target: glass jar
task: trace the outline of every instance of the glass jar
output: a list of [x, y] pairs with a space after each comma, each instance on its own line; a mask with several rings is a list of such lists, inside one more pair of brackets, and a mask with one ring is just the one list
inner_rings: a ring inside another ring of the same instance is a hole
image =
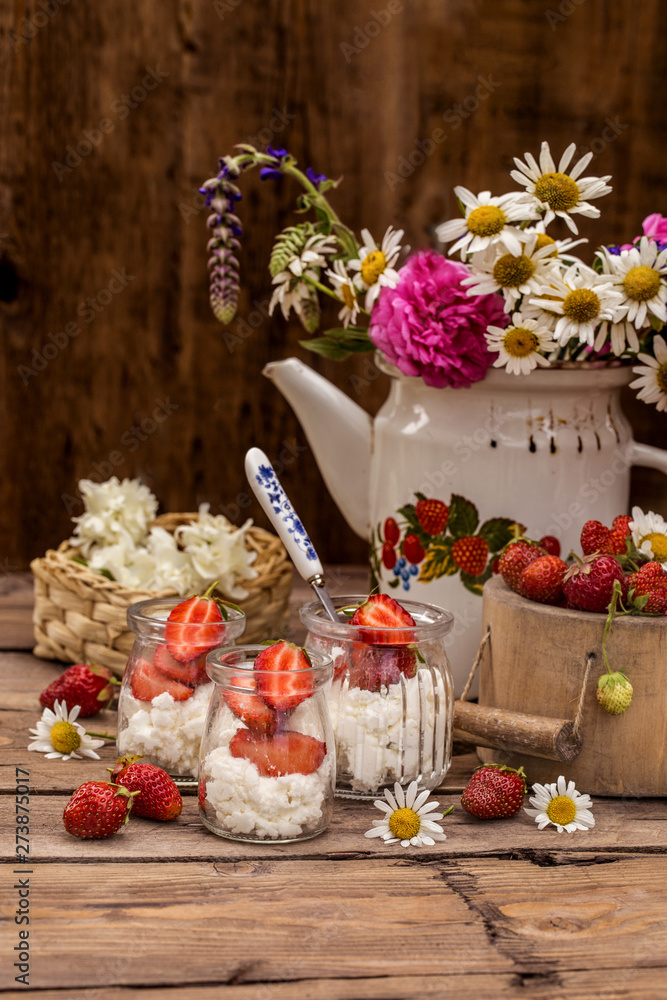
[[[375, 797], [386, 787], [392, 788], [396, 781], [405, 786], [416, 780], [422, 788], [431, 790], [438, 786], [449, 769], [451, 757], [454, 698], [452, 678], [444, 641], [453, 626], [453, 614], [432, 605], [401, 600], [402, 607], [415, 619], [415, 626], [387, 628], [350, 625], [349, 611], [368, 599], [360, 596], [344, 596], [333, 600], [342, 621], [330, 621], [319, 602], [308, 603], [300, 609], [301, 621], [308, 630], [305, 647], [311, 652], [327, 653], [333, 660], [333, 681], [328, 695], [329, 708], [336, 737], [337, 775], [335, 793], [345, 798], [366, 799]], [[343, 609], [348, 609], [347, 621]]]
[[143, 754], [146, 761], [160, 766], [175, 778], [197, 779], [199, 747], [208, 705], [214, 686], [206, 672], [206, 654], [222, 642], [232, 644], [244, 630], [246, 622], [244, 613], [233, 606], [225, 605], [229, 618], [221, 623], [179, 624], [179, 639], [197, 651], [197, 656], [188, 662], [180, 662], [171, 656], [165, 641], [165, 631], [169, 614], [183, 599], [176, 597], [151, 599], [131, 605], [127, 612], [127, 622], [136, 637], [124, 674], [119, 698], [117, 747], [120, 754]]
[[[321, 653], [311, 654], [311, 668], [295, 671], [254, 670], [255, 658], [267, 648], [261, 644], [214, 650], [207, 660], [207, 673], [215, 685], [208, 712], [201, 747], [199, 773], [199, 803], [201, 820], [214, 834], [234, 840], [293, 842], [312, 838], [327, 829], [332, 815], [336, 767], [334, 738], [325, 695], [332, 676], [331, 658]], [[288, 689], [301, 701], [288, 711], [275, 711], [255, 689], [269, 673], [273, 687], [282, 675], [289, 676]]]

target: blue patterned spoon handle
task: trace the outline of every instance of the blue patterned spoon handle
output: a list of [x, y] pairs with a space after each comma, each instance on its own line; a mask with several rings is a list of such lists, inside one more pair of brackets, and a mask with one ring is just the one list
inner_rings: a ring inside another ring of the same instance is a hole
[[339, 620], [332, 602], [324, 585], [323, 568], [312, 543], [290, 500], [287, 496], [266, 454], [260, 448], [251, 448], [247, 453], [245, 459], [245, 469], [248, 480], [257, 498], [283, 543], [297, 570], [304, 580], [311, 584], [330, 618], [335, 621]]

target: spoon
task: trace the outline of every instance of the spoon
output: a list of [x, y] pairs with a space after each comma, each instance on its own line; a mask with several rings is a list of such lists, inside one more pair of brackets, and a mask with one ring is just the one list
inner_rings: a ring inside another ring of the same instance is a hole
[[248, 450], [245, 459], [245, 471], [249, 482], [260, 504], [276, 530], [299, 574], [313, 589], [329, 618], [336, 623], [340, 621], [324, 581], [322, 565], [312, 543], [282, 486], [267, 456], [261, 449], [255, 447]]

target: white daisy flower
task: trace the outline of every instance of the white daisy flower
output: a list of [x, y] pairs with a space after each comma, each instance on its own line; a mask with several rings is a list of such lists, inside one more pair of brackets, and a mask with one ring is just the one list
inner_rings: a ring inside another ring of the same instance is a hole
[[667, 284], [664, 279], [667, 274], [667, 249], [659, 253], [657, 244], [643, 236], [638, 247], [621, 251], [620, 255], [611, 254], [605, 247], [596, 253], [602, 262], [603, 274], [611, 276], [613, 285], [622, 295], [622, 310], [619, 314], [619, 322], [603, 325], [595, 345], [598, 350], [610, 336], [614, 354], [618, 356], [629, 346], [635, 354], [640, 350], [637, 332], [646, 326], [652, 316], [662, 323], [667, 323]]
[[524, 317], [519, 311], [512, 315], [512, 324], [505, 329], [494, 326], [489, 326], [485, 335], [489, 350], [500, 354], [493, 367], [504, 367], [508, 373], [521, 374], [529, 374], [537, 365], [548, 366], [550, 361], [543, 355], [555, 349], [557, 345], [551, 338], [551, 330], [545, 325], [540, 326], [538, 319]]
[[660, 515], [653, 512], [645, 513], [636, 505], [632, 510], [632, 520], [629, 525], [633, 541], [638, 551], [652, 560], [660, 562], [663, 568], [667, 571], [667, 523]]
[[511, 172], [512, 178], [525, 187], [529, 200], [544, 216], [544, 222], [546, 226], [557, 216], [563, 219], [573, 233], [579, 232], [571, 215], [578, 214], [591, 218], [599, 218], [600, 210], [586, 200], [600, 197], [609, 193], [613, 189], [606, 183], [611, 176], [579, 178], [593, 156], [592, 151], [582, 157], [570, 171], [566, 172], [576, 148], [574, 142], [568, 146], [556, 167], [547, 142], [542, 142], [539, 163], [529, 152], [525, 154], [525, 163], [515, 157], [514, 162], [518, 169]]
[[366, 290], [365, 303], [365, 311], [370, 312], [383, 287], [395, 288], [400, 279], [398, 272], [394, 267], [400, 253], [403, 230], [396, 231], [389, 225], [379, 248], [367, 228], [362, 231], [363, 243], [359, 252], [359, 258], [350, 260], [347, 265], [350, 270], [358, 272], [353, 279], [355, 287], [361, 291]]
[[350, 323], [355, 323], [360, 309], [353, 281], [346, 269], [344, 262], [340, 259], [333, 262], [333, 268], [326, 271], [326, 275], [334, 286], [335, 291], [338, 297], [343, 303], [343, 308], [338, 312], [338, 317], [346, 329]]
[[476, 196], [465, 187], [457, 186], [454, 191], [459, 201], [463, 204], [465, 211], [464, 217], [448, 221], [436, 227], [437, 238], [444, 243], [454, 240], [458, 241], [449, 249], [449, 255], [461, 250], [461, 260], [465, 260], [466, 254], [482, 251], [502, 239], [510, 253], [520, 254], [521, 250], [521, 230], [510, 223], [536, 218], [538, 214], [521, 201], [521, 197], [514, 193], [492, 198], [490, 191], [483, 191]]
[[645, 363], [638, 367], [633, 367], [633, 372], [641, 377], [631, 383], [629, 387], [638, 389], [637, 397], [647, 403], [655, 403], [658, 411], [667, 411], [667, 344], [662, 336], [656, 335], [653, 340], [653, 347], [654, 357], [645, 353], [638, 353], [638, 359]]
[[273, 277], [272, 282], [275, 287], [269, 305], [269, 314], [272, 315], [276, 305], [280, 305], [284, 319], [288, 319], [291, 308], [301, 315], [305, 300], [312, 300], [313, 290], [305, 279], [319, 280], [319, 268], [327, 264], [327, 254], [333, 253], [336, 248], [335, 238], [316, 234], [307, 240], [300, 254], [295, 254], [288, 260], [285, 268]]
[[530, 304], [560, 316], [556, 323], [554, 337], [563, 347], [574, 338], [593, 347], [595, 339], [595, 332], [600, 322], [607, 320], [616, 321], [623, 296], [613, 287], [610, 279], [606, 280], [590, 268], [580, 264], [573, 264], [560, 276], [552, 276], [547, 286], [542, 288], [540, 297], [530, 299]]
[[501, 292], [505, 300], [505, 311], [509, 313], [522, 296], [540, 293], [544, 286], [550, 282], [556, 264], [551, 258], [552, 248], [548, 245], [537, 248], [538, 234], [534, 233], [527, 237], [522, 233], [523, 241], [518, 243], [519, 253], [512, 252], [507, 244], [500, 242], [486, 252], [474, 255], [470, 265], [471, 275], [460, 282], [467, 286], [467, 295], [482, 295]]
[[573, 239], [569, 238], [563, 239], [556, 239], [547, 234], [545, 225], [543, 221], [539, 221], [533, 226], [529, 227], [522, 231], [522, 239], [536, 232], [537, 236], [536, 249], [540, 250], [547, 246], [551, 247], [550, 259], [559, 263], [563, 261], [567, 263], [581, 263], [580, 259], [570, 252], [578, 246], [589, 242], [586, 238]]
[[104, 740], [90, 738], [80, 724], [75, 722], [80, 712], [80, 706], [74, 706], [69, 713], [65, 702], [54, 701], [54, 710], [45, 708], [36, 728], [28, 730], [36, 739], [28, 745], [28, 750], [45, 753], [46, 758], [79, 759], [83, 756], [95, 759], [100, 759], [95, 750], [104, 745]]
[[588, 830], [596, 824], [591, 811], [592, 801], [589, 795], [577, 792], [573, 780], [566, 784], [565, 778], [561, 775], [556, 782], [545, 785], [537, 783], [532, 786], [534, 795], [529, 798], [530, 803], [537, 808], [524, 810], [528, 815], [534, 818], [540, 831], [549, 825], [554, 825], [561, 834], [564, 830], [570, 834], [576, 830]]
[[364, 833], [367, 838], [381, 837], [386, 844], [394, 844], [400, 842], [402, 847], [413, 846], [434, 845], [436, 841], [442, 841], [447, 838], [436, 820], [442, 820], [453, 808], [452, 806], [445, 814], [433, 812], [440, 804], [436, 801], [427, 802], [430, 792], [425, 790], [418, 794], [418, 782], [413, 780], [405, 791], [397, 781], [394, 786], [394, 795], [386, 788], [384, 792], [386, 801], [376, 799], [373, 804], [385, 814], [384, 819], [373, 820], [373, 828]]

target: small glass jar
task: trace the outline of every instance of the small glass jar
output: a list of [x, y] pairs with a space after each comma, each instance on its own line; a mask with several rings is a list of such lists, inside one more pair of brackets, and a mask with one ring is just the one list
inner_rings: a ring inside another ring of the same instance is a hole
[[124, 674], [119, 698], [117, 747], [120, 754], [142, 754], [146, 761], [160, 766], [175, 778], [196, 780], [200, 742], [209, 701], [214, 686], [206, 672], [206, 654], [222, 642], [232, 644], [244, 631], [246, 621], [244, 613], [233, 606], [225, 605], [229, 618], [221, 623], [179, 624], [179, 639], [197, 650], [198, 655], [188, 662], [180, 662], [171, 656], [165, 641], [165, 631], [169, 614], [183, 600], [178, 597], [151, 599], [131, 605], [127, 612], [127, 622], [136, 637]]
[[[255, 671], [255, 658], [267, 648], [261, 644], [215, 650], [208, 656], [207, 673], [215, 685], [202, 738], [199, 771], [199, 804], [201, 821], [213, 833], [232, 840], [293, 842], [309, 839], [323, 832], [331, 821], [336, 770], [334, 737], [325, 697], [332, 677], [332, 661], [326, 654], [312, 653], [310, 668], [296, 671]], [[266, 704], [254, 684], [261, 690], [262, 678], [269, 675], [273, 689], [284, 676], [287, 690], [301, 701], [288, 711], [278, 711]]]
[[[336, 795], [357, 799], [375, 798], [385, 787], [417, 781], [422, 788], [431, 790], [438, 786], [449, 769], [451, 758], [454, 700], [453, 683], [444, 641], [453, 626], [453, 614], [434, 606], [402, 600], [401, 605], [415, 619], [415, 627], [381, 628], [349, 625], [349, 611], [368, 598], [348, 595], [333, 600], [342, 621], [330, 621], [319, 602], [308, 603], [300, 609], [301, 621], [308, 630], [305, 646], [311, 652], [327, 653], [333, 660], [333, 681], [329, 694], [329, 707], [336, 738], [337, 773]], [[347, 622], [343, 609], [348, 611]]]

